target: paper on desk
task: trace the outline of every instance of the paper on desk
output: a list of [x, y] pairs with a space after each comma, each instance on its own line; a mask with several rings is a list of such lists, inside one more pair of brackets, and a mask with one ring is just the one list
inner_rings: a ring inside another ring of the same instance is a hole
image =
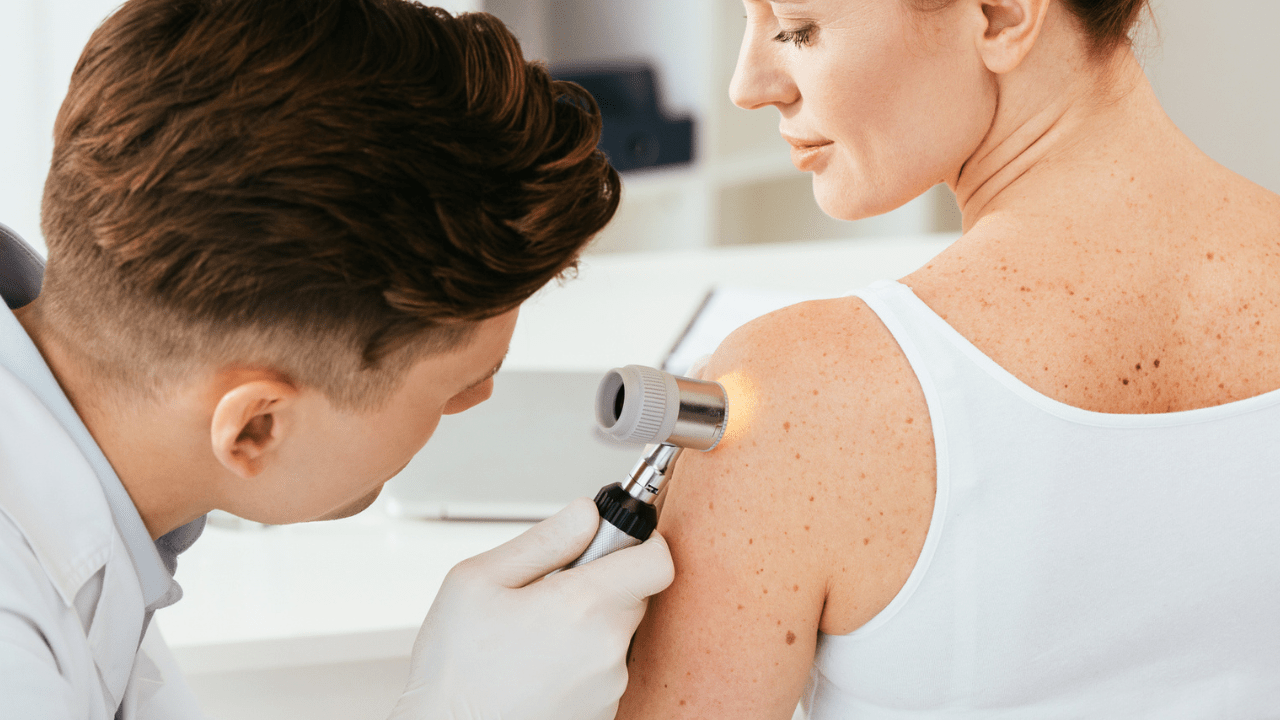
[[722, 341], [736, 329], [756, 318], [787, 306], [825, 296], [786, 290], [769, 290], [738, 287], [720, 287], [711, 289], [694, 313], [688, 325], [664, 361], [662, 369], [677, 375], [683, 375], [697, 359], [715, 351]]

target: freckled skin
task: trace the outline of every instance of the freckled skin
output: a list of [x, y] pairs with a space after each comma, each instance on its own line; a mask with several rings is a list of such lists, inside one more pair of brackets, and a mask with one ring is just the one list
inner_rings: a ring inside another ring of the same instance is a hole
[[[618, 715], [625, 718], [677, 717], [675, 698], [687, 699], [687, 717], [788, 717], [807, 679], [818, 631], [841, 635], [856, 629], [885, 607], [906, 581], [925, 539], [935, 491], [932, 436], [923, 396], [892, 336], [860, 300], [850, 298], [799, 305], [741, 329], [722, 345], [708, 371], [740, 371], [755, 379], [760, 392], [751, 431], [709, 453], [684, 454], [668, 485], [659, 529], [670, 541], [677, 572], [672, 588], [651, 599], [648, 613], [635, 638], [630, 687]], [[747, 699], [758, 695], [747, 690], [764, 683], [780, 705], [769, 710]], [[761, 347], [787, 347], [796, 351], [765, 357]], [[826, 376], [822, 393], [812, 394], [813, 378]], [[788, 642], [778, 643], [778, 626], [789, 628]], [[838, 423], [815, 420], [839, 417]]]
[[[1222, 404], [1280, 387], [1280, 363], [1273, 348], [1280, 348], [1280, 256], [1275, 253], [1280, 232], [1280, 198], [1212, 163], [1169, 126], [1155, 137], [1123, 136], [1124, 145], [1110, 150], [1121, 161], [1136, 164], [1120, 187], [1094, 177], [1087, 184], [1028, 188], [1039, 204], [1036, 213], [1003, 212], [976, 222], [959, 242], [903, 282], [972, 344], [1034, 390], [1072, 406], [1107, 413], [1172, 412]], [[1135, 211], [1122, 202], [1137, 187], [1148, 200]], [[1207, 188], [1229, 188], [1231, 196], [1205, 194]], [[1015, 269], [1020, 281], [1008, 282]], [[1164, 151], [1146, 153], [1158, 144]]]

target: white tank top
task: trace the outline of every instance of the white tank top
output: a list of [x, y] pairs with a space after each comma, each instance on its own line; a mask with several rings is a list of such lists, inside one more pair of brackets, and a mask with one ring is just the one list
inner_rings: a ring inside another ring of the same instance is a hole
[[1164, 414], [1104, 414], [1071, 407], [1035, 392], [984, 355], [901, 284], [883, 281], [856, 293], [877, 313], [902, 348], [926, 396], [936, 446], [937, 490], [931, 522], [919, 560], [898, 596], [866, 625], [845, 636], [820, 635], [806, 705], [811, 719], [1020, 718], [1280, 718], [1280, 390], [1216, 407]]

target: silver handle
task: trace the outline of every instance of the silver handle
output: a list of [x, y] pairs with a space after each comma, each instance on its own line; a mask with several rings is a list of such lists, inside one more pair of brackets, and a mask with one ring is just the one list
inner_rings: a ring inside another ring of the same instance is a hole
[[607, 521], [602, 519], [596, 534], [587, 548], [578, 558], [568, 565], [566, 569], [580, 566], [624, 548], [640, 544], [642, 541], [622, 531]]

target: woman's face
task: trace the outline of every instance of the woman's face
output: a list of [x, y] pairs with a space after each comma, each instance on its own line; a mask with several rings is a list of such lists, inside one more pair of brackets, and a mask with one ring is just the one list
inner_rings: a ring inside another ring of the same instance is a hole
[[986, 134], [996, 109], [995, 85], [977, 53], [976, 42], [984, 30], [980, 6], [963, 0], [936, 12], [917, 12], [904, 0], [744, 0], [748, 23], [730, 93], [735, 104], [748, 110], [773, 105], [781, 112], [780, 132], [792, 148], [792, 160], [801, 170], [814, 172], [814, 193], [821, 208], [830, 216], [851, 220], [884, 213], [907, 202], [940, 181], [952, 182]]

